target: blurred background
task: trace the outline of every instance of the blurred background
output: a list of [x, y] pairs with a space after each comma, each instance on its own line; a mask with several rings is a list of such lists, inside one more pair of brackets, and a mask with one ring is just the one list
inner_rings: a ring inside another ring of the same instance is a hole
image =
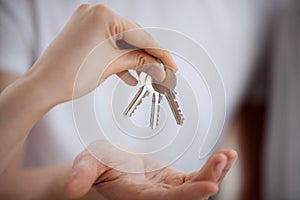
[[[180, 1], [140, 1], [136, 0], [124, 1], [110, 0], [112, 1], [44, 0], [0, 0], [0, 85], [1, 91], [29, 69], [35, 61], [51, 42], [63, 27], [75, 9], [82, 3], [99, 3], [107, 5], [120, 15], [145, 27], [160, 27], [177, 31], [191, 38], [205, 49], [218, 68], [224, 84], [226, 95], [226, 123], [222, 134], [215, 149], [226, 148], [232, 148], [238, 151], [239, 159], [222, 184], [220, 193], [212, 199], [239, 200], [258, 199], [300, 199], [300, 175], [298, 171], [300, 167], [299, 147], [300, 135], [299, 131], [300, 125], [300, 58], [300, 0], [238, 0], [222, 1], [212, 0], [198, 1], [194, 0]], [[83, 148], [77, 136], [73, 120], [71, 103], [64, 103], [54, 108], [34, 127], [20, 156], [21, 164], [24, 168], [40, 168], [54, 165], [74, 159]], [[192, 149], [182, 159], [184, 164], [177, 165], [178, 169], [189, 172], [192, 165], [196, 171], [206, 161], [197, 159], [197, 152]], [[199, 149], [196, 141], [194, 149]]]

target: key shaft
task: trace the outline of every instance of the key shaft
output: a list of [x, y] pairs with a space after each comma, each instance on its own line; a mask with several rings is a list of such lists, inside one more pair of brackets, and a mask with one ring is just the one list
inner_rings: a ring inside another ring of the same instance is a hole
[[153, 130], [154, 129], [156, 128], [158, 124], [159, 112], [160, 107], [161, 95], [157, 92], [153, 92], [152, 99], [151, 113], [150, 118], [150, 126]]
[[143, 98], [148, 95], [149, 92], [148, 91], [145, 86], [142, 86], [138, 91], [129, 104], [125, 110], [123, 114], [126, 116], [132, 117], [131, 116], [134, 112], [137, 107], [141, 104]]
[[178, 102], [176, 101], [174, 92], [170, 90], [166, 90], [168, 91], [165, 91], [165, 96], [172, 111], [172, 112], [177, 124], [179, 125], [183, 125], [183, 121], [184, 119], [180, 109], [179, 106]]

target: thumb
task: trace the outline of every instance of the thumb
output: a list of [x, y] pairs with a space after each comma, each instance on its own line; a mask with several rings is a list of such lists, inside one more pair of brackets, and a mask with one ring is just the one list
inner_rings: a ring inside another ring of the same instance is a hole
[[65, 195], [69, 198], [79, 198], [87, 194], [90, 189], [97, 178], [107, 170], [106, 167], [97, 160], [89, 153], [86, 151], [84, 151], [75, 158], [72, 169], [70, 173], [69, 178], [64, 188]]
[[209, 181], [213, 182], [218, 183], [221, 181], [233, 164], [237, 158], [237, 154], [235, 151], [231, 150], [220, 150], [211, 156], [205, 164], [200, 171], [194, 172], [188, 175], [187, 180], [196, 181]]

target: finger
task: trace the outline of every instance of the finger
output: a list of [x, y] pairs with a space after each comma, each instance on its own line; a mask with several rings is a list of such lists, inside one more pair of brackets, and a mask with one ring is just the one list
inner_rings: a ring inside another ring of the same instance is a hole
[[90, 189], [93, 184], [97, 178], [107, 170], [107, 168], [94, 158], [91, 154], [86, 151], [84, 151], [76, 157], [75, 162], [74, 160], [72, 171], [71, 169], [70, 177], [65, 186], [64, 190], [67, 197], [72, 198], [79, 198], [86, 194]]
[[209, 181], [218, 182], [220, 178], [227, 163], [227, 158], [224, 154], [220, 153], [217, 153], [210, 157], [208, 160], [199, 172], [196, 172], [192, 174], [188, 175], [188, 178], [186, 179], [193, 181]]
[[188, 175], [186, 180], [197, 181], [207, 180], [217, 182], [221, 181], [232, 165], [237, 158], [237, 155], [235, 151], [229, 150], [220, 150], [210, 157], [204, 166], [203, 166], [201, 170]]
[[123, 34], [123, 38], [122, 39], [133, 46], [140, 48], [147, 52], [149, 54], [155, 57], [160, 59], [165, 66], [175, 71], [179, 70], [178, 69], [172, 57], [168, 51], [166, 50], [154, 40], [150, 34], [145, 31], [138, 25], [124, 18], [120, 17], [120, 18], [123, 23], [125, 31]]
[[132, 69], [145, 72], [156, 80], [162, 82], [165, 78], [165, 71], [163, 66], [154, 58], [148, 54], [143, 51], [139, 50], [135, 50], [127, 53], [123, 55], [117, 59], [112, 63], [111, 64], [105, 72], [104, 77], [108, 77], [109, 75]]
[[211, 196], [217, 193], [219, 189], [217, 184], [213, 182], [207, 181], [203, 181], [201, 182], [193, 182], [184, 184], [178, 187], [175, 187], [167, 192], [166, 193], [166, 198], [163, 199], [181, 199], [190, 200], [207, 199]]
[[220, 153], [224, 153], [227, 157], [227, 161], [228, 161], [226, 166], [225, 167], [221, 176], [220, 181], [223, 179], [227, 172], [228, 172], [235, 162], [237, 160], [238, 156], [237, 152], [233, 150], [224, 149], [217, 151]]
[[137, 85], [138, 82], [135, 77], [131, 75], [129, 71], [125, 70], [127, 71], [124, 71], [117, 73], [117, 76], [121, 79], [127, 84], [131, 86], [133, 86]]

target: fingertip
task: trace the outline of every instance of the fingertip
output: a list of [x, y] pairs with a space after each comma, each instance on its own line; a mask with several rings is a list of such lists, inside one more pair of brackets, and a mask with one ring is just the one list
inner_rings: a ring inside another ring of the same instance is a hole
[[217, 152], [222, 153], [225, 155], [226, 155], [228, 163], [227, 161], [227, 165], [224, 170], [227, 171], [231, 168], [238, 158], [238, 153], [235, 151], [231, 149], [223, 149]]
[[225, 161], [226, 163], [227, 159], [227, 156], [223, 153], [218, 153], [214, 154], [211, 158], [212, 162], [216, 163], [214, 164], [219, 163]]
[[176, 73], [178, 71], [178, 67], [177, 66], [171, 57], [169, 60], [168, 58], [166, 62], [166, 60], [162, 60], [163, 63], [166, 68], [170, 69], [174, 72]]
[[237, 160], [238, 158], [238, 153], [234, 150], [230, 150], [230, 158], [228, 159], [233, 159]]
[[165, 65], [166, 66], [173, 71], [176, 72], [178, 71], [178, 68], [173, 58], [168, 51], [167, 53], [166, 51], [166, 55], [165, 59], [162, 60]]
[[228, 157], [228, 161], [226, 166], [224, 170], [227, 171], [229, 171], [232, 167], [236, 161], [238, 157], [238, 156], [237, 152], [233, 151], [232, 152], [232, 153], [230, 157]]
[[165, 66], [174, 72], [175, 74], [178, 70], [178, 67], [176, 66], [177, 67], [171, 66]]
[[178, 68], [173, 59], [171, 57], [172, 60], [172, 62], [171, 69], [175, 72], [179, 71], [178, 70]]
[[204, 166], [203, 169], [204, 167], [208, 169], [213, 168], [214, 168], [218, 165], [225, 162], [226, 164], [227, 160], [227, 156], [225, 154], [221, 153], [216, 153], [214, 154], [209, 158], [207, 162]]
[[238, 154], [235, 150], [231, 149], [220, 149], [222, 150], [218, 150], [217, 153], [222, 153], [226, 154], [226, 156], [230, 159], [239, 157], [238, 156]]
[[178, 67], [174, 68], [171, 69], [176, 73], [178, 71]]

